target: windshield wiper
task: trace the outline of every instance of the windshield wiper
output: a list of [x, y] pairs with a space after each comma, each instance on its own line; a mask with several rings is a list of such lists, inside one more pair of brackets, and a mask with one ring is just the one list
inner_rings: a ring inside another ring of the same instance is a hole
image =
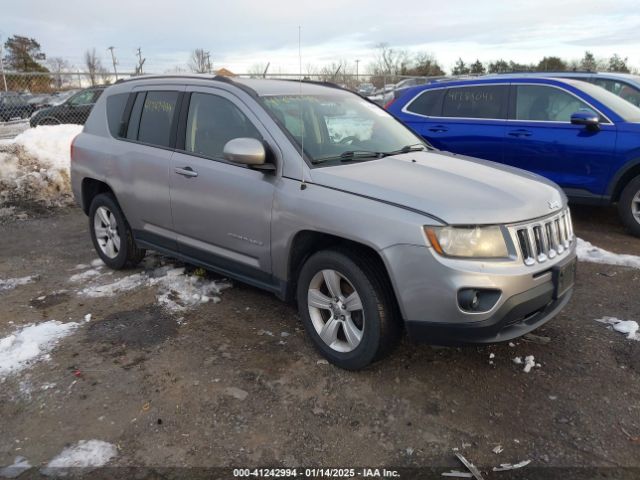
[[363, 150], [354, 150], [346, 151], [337, 156], [323, 157], [312, 161], [313, 164], [317, 164], [333, 160], [339, 160], [342, 162], [350, 162], [371, 159], [379, 159], [384, 157], [418, 151], [423, 151], [430, 148], [423, 143], [415, 143], [417, 144], [407, 145], [397, 150], [387, 152]]
[[418, 151], [425, 151], [428, 147], [421, 143], [416, 143], [418, 144], [407, 145], [397, 150], [382, 153], [382, 156], [388, 156], [408, 153]]
[[332, 156], [315, 159], [311, 162], [314, 164], [322, 163], [326, 161], [339, 160], [342, 162], [357, 161], [361, 159], [381, 158], [384, 156], [384, 152], [371, 151], [365, 150], [353, 150], [349, 151], [346, 151], [336, 156]]

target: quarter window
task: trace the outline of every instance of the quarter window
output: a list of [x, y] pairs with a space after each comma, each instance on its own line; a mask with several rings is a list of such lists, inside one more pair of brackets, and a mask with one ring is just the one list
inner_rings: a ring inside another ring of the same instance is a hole
[[520, 120], [569, 122], [573, 113], [580, 111], [587, 111], [597, 114], [587, 104], [568, 92], [556, 88], [544, 86], [523, 85], [517, 86], [516, 105], [516, 119]]
[[123, 119], [123, 115], [127, 101], [129, 97], [129, 93], [118, 94], [109, 96], [106, 101], [107, 119], [110, 132], [112, 136], [116, 137], [120, 136], [120, 130]]
[[216, 95], [197, 93], [192, 93], [188, 112], [185, 145], [185, 150], [209, 157], [222, 158], [224, 146], [229, 141], [236, 138], [247, 137], [262, 140], [262, 136], [244, 113], [230, 101], [222, 97]]
[[[179, 92], [167, 91], [149, 91], [146, 95], [142, 109], [137, 139], [141, 142], [164, 147], [169, 147], [172, 122], [177, 102], [179, 96]], [[132, 119], [135, 118], [132, 113]]]
[[435, 90], [427, 90], [418, 95], [407, 107], [407, 111], [425, 116], [432, 116], [439, 117], [442, 113], [442, 107], [445, 90], [443, 89], [439, 89]]
[[483, 86], [461, 87], [448, 89], [444, 99], [442, 117], [449, 117], [472, 118], [485, 119], [504, 119], [506, 116], [506, 103], [508, 95], [508, 86], [502, 85], [481, 85]]

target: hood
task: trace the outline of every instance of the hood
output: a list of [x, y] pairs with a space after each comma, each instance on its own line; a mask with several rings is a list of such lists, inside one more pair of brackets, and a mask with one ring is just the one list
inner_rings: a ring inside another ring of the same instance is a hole
[[313, 183], [413, 209], [438, 218], [448, 224], [469, 225], [515, 223], [551, 214], [566, 205], [566, 197], [557, 185], [535, 174], [492, 162], [441, 152], [414, 152], [364, 162], [312, 169], [311, 176]]

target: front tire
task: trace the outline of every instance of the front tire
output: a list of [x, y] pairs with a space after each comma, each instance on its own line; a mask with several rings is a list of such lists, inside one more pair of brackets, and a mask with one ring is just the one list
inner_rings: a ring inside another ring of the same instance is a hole
[[618, 204], [618, 208], [621, 219], [631, 234], [637, 237], [640, 237], [640, 176], [637, 176], [628, 183], [622, 192]]
[[89, 212], [89, 225], [91, 237], [95, 250], [106, 265], [113, 269], [118, 270], [137, 265], [146, 254], [146, 250], [139, 248], [136, 244], [131, 229], [114, 196], [108, 193], [104, 193], [96, 196], [92, 201]]
[[350, 251], [326, 250], [314, 254], [304, 264], [299, 275], [297, 287], [297, 300], [299, 312], [304, 326], [314, 345], [325, 358], [338, 367], [350, 370], [362, 369], [383, 356], [395, 345], [400, 331], [393, 294], [386, 276], [373, 259]]

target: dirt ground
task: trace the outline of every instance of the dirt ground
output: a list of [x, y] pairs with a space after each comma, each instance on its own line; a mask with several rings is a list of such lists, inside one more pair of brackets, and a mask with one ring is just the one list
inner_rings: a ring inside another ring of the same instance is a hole
[[[221, 302], [204, 304], [178, 315], [161, 309], [155, 303], [156, 288], [146, 287], [99, 299], [79, 295], [81, 286], [68, 281], [77, 264], [95, 261], [85, 216], [78, 209], [70, 208], [0, 226], [0, 279], [39, 275], [37, 281], [0, 294], [0, 339], [22, 325], [51, 319], [80, 322], [88, 312], [93, 318], [59, 343], [49, 358], [0, 383], [0, 465], [10, 465], [19, 454], [40, 468], [67, 446], [82, 440], [99, 439], [117, 445], [118, 455], [109, 466], [149, 466], [152, 478], [171, 478], [163, 467], [263, 467], [267, 466], [370, 467], [429, 467], [434, 479], [450, 469], [465, 470], [454, 455], [454, 449], [479, 466], [485, 478], [579, 478], [587, 469], [568, 476], [568, 467], [599, 467], [598, 478], [640, 478], [640, 344], [594, 321], [605, 315], [640, 321], [640, 270], [581, 262], [574, 297], [563, 313], [535, 333], [550, 338], [549, 342], [518, 340], [513, 347], [503, 344], [483, 347], [437, 348], [403, 341], [390, 357], [359, 373], [343, 371], [322, 362], [302, 330], [295, 309], [269, 294], [237, 282], [220, 294]], [[573, 208], [578, 236], [612, 252], [640, 255], [640, 240], [624, 234], [613, 209]], [[517, 476], [491, 471], [492, 465], [532, 460]], [[531, 354], [542, 365], [527, 374], [512, 358]], [[115, 272], [109, 281], [135, 272]], [[191, 476], [196, 471], [178, 470], [178, 476]], [[230, 469], [219, 478], [233, 478]], [[24, 476], [38, 477], [35, 468]]]

